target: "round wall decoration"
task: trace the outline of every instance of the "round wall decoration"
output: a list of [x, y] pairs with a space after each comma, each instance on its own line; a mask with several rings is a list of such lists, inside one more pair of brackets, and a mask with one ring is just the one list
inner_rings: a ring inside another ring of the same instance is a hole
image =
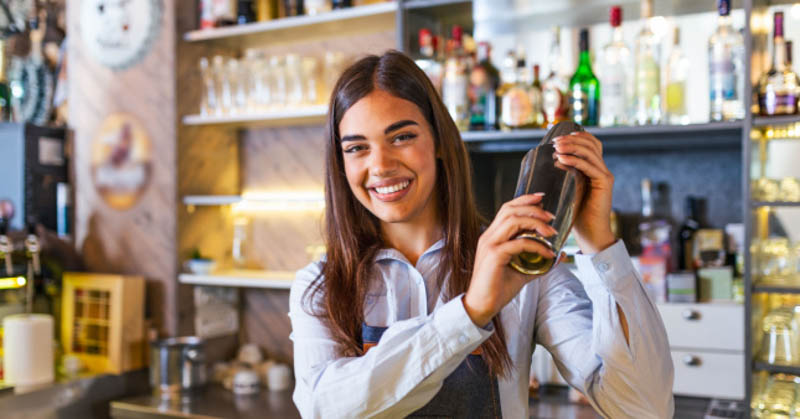
[[91, 55], [102, 64], [115, 70], [122, 70], [130, 67], [141, 61], [150, 50], [162, 26], [163, 6], [162, 0], [82, 0], [80, 12], [80, 31], [83, 42]]
[[91, 147], [91, 174], [94, 185], [99, 194], [110, 207], [119, 210], [125, 210], [130, 208], [134, 205], [145, 190], [150, 181], [152, 166], [152, 156], [151, 143], [147, 133], [141, 123], [131, 115], [122, 113], [116, 113], [108, 116], [101, 124], [93, 139]]

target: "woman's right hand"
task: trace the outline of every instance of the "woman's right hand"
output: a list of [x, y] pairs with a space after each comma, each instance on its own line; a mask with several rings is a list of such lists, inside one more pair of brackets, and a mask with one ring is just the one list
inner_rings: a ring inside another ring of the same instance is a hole
[[554, 216], [537, 205], [543, 200], [540, 194], [523, 195], [504, 204], [499, 211], [492, 222], [479, 238], [470, 285], [463, 299], [466, 311], [474, 323], [480, 327], [485, 327], [502, 308], [515, 297], [522, 287], [537, 276], [521, 274], [508, 266], [512, 256], [525, 252], [537, 253], [546, 257], [554, 258], [555, 254], [548, 248], [537, 241], [526, 239], [513, 239], [519, 232], [536, 230], [541, 236], [551, 236], [557, 232], [549, 223]]

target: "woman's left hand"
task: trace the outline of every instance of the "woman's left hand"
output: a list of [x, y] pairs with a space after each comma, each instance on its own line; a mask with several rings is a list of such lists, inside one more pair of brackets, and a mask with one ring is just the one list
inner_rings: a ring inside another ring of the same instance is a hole
[[554, 138], [556, 165], [573, 167], [583, 173], [587, 179], [587, 190], [582, 204], [574, 224], [574, 231], [581, 251], [586, 254], [592, 254], [597, 253], [611, 246], [616, 240], [612, 232], [610, 222], [614, 177], [605, 164], [602, 157], [602, 143], [590, 133], [584, 132], [576, 132], [569, 135]]

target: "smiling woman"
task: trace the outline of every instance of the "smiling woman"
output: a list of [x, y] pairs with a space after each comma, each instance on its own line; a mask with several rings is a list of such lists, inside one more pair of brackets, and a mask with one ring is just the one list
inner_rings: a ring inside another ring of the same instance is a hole
[[290, 302], [296, 381], [294, 400], [303, 417], [528, 417], [528, 368], [536, 342], [552, 353], [564, 378], [588, 397], [596, 411], [607, 417], [672, 417], [672, 365], [663, 325], [640, 284], [624, 246], [611, 235], [609, 219], [613, 178], [603, 162], [601, 142], [588, 133], [574, 133], [555, 139], [555, 158], [559, 164], [580, 170], [588, 178], [589, 189], [576, 218], [575, 232], [583, 254], [576, 257], [581, 280], [560, 264], [542, 276], [523, 275], [508, 268], [512, 255], [530, 251], [551, 259], [556, 256], [537, 240], [513, 239], [521, 230], [534, 230], [545, 236], [553, 234], [552, 216], [541, 208], [542, 195], [523, 195], [503, 205], [491, 223], [482, 223], [474, 202], [468, 154], [455, 125], [430, 81], [409, 58], [397, 52], [363, 58], [345, 71], [334, 88], [328, 114], [326, 136], [325, 227], [326, 257], [299, 271], [291, 289]]

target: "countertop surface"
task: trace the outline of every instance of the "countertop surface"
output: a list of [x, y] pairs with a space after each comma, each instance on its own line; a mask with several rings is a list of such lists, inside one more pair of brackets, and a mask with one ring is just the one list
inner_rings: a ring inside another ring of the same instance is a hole
[[[168, 418], [196, 418], [200, 419], [223, 418], [241, 419], [256, 418], [280, 418], [285, 419], [301, 418], [291, 399], [291, 390], [275, 392], [266, 390], [251, 396], [237, 396], [218, 385], [209, 385], [208, 387], [180, 400], [162, 400], [158, 397], [147, 395], [131, 397], [111, 402], [111, 417], [123, 419]], [[566, 419], [592, 419], [600, 417], [589, 406], [571, 403], [566, 400], [566, 389], [543, 392], [540, 398], [531, 400], [531, 418]], [[676, 397], [676, 417], [703, 419], [709, 400], [683, 397]]]

